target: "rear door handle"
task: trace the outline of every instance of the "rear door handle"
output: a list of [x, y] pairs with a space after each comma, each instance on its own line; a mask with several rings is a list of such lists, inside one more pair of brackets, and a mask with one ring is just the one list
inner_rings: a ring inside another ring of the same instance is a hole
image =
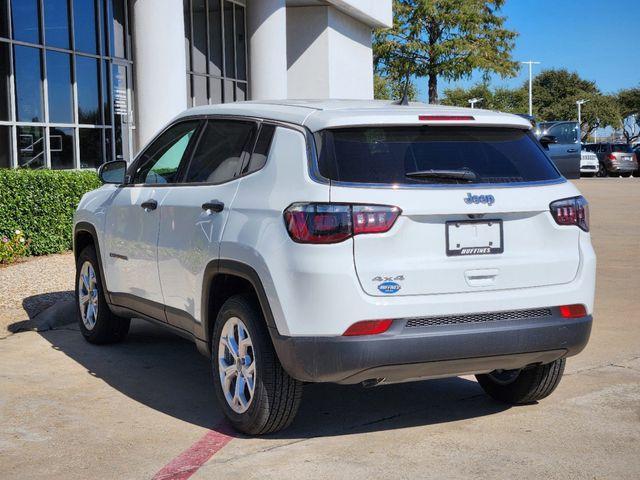
[[578, 151], [577, 149], [573, 148], [569, 149], [566, 151], [569, 153], [574, 153]]
[[144, 202], [140, 205], [144, 210], [149, 211], [155, 210], [157, 208], [158, 204], [156, 200], [150, 199], [152, 200], [149, 200]]
[[202, 209], [206, 211], [210, 211], [215, 213], [219, 213], [223, 211], [224, 207], [224, 203], [216, 200], [211, 201], [203, 203], [202, 205]]

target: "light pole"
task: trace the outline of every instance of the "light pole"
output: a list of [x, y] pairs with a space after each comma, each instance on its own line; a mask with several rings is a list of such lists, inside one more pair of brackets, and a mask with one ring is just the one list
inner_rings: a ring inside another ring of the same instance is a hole
[[589, 100], [586, 100], [582, 99], [577, 101], [576, 102], [578, 110], [578, 121], [580, 128], [581, 126], [581, 109], [582, 105], [589, 102]]
[[535, 64], [540, 64], [541, 62], [534, 61], [528, 60], [530, 61], [524, 61], [520, 63], [525, 64], [529, 65], [529, 115], [533, 117], [532, 96], [532, 66]]
[[471, 98], [473, 99], [469, 99], [468, 102], [471, 106], [472, 110], [473, 109], [475, 108], [475, 104], [480, 102], [483, 101], [483, 98]]

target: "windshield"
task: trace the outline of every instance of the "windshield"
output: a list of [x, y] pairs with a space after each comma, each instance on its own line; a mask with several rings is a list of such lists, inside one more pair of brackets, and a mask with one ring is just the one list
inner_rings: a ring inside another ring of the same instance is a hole
[[629, 153], [633, 153], [631, 146], [624, 144], [613, 144], [612, 147], [612, 151], [615, 152]]
[[442, 127], [420, 126], [416, 127], [368, 127], [325, 130], [319, 134], [319, 168], [322, 175], [330, 180], [355, 183], [384, 184], [484, 183], [505, 183], [542, 181], [558, 179], [560, 175], [529, 131], [491, 127]]

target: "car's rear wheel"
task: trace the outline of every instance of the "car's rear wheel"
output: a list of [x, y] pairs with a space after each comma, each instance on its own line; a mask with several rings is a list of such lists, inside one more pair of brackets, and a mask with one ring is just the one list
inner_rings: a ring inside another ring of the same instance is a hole
[[631, 176], [631, 172], [627, 172], [619, 174], [624, 178], [629, 178]]
[[290, 425], [298, 410], [302, 393], [302, 383], [289, 376], [282, 367], [273, 346], [261, 312], [250, 296], [238, 295], [226, 300], [217, 317], [213, 332], [211, 349], [213, 372], [216, 396], [226, 417], [236, 429], [246, 434], [259, 435], [279, 431]]
[[546, 397], [552, 393], [558, 385], [562, 377], [566, 362], [564, 358], [545, 365], [539, 365], [519, 370], [497, 370], [488, 374], [476, 375], [478, 382], [486, 393], [493, 398], [502, 402], [515, 405], [532, 403]]
[[111, 312], [105, 298], [96, 251], [93, 246], [88, 246], [82, 250], [78, 257], [76, 268], [76, 307], [78, 324], [85, 339], [91, 343], [100, 344], [115, 343], [123, 340], [129, 331], [130, 319], [118, 317]]

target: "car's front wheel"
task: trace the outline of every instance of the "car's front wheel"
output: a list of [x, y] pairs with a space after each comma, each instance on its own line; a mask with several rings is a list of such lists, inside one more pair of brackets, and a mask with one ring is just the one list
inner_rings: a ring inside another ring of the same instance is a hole
[[545, 365], [539, 365], [519, 370], [497, 370], [488, 374], [475, 375], [479, 384], [488, 395], [499, 401], [510, 404], [527, 404], [543, 399], [552, 393], [558, 385], [563, 375], [566, 360], [564, 358]]
[[79, 327], [85, 339], [91, 343], [100, 344], [115, 343], [123, 340], [129, 331], [130, 319], [118, 317], [111, 312], [105, 298], [102, 279], [100, 275], [99, 265], [96, 252], [93, 246], [86, 246], [79, 255], [76, 266], [76, 307]]
[[258, 307], [251, 297], [244, 295], [230, 297], [223, 305], [217, 317], [212, 336], [211, 351], [215, 392], [225, 416], [236, 429], [249, 435], [259, 435], [279, 431], [290, 425], [296, 414], [302, 397], [302, 383], [289, 376], [280, 364], [273, 346], [262, 315]]

